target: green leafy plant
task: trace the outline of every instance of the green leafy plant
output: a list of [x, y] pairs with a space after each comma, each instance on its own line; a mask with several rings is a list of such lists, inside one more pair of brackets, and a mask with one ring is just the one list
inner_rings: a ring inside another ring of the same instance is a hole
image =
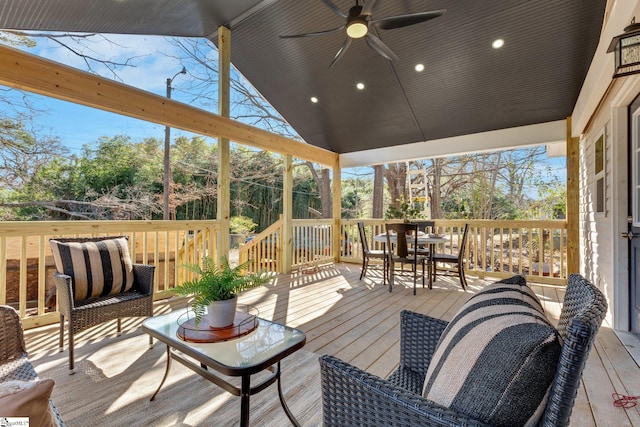
[[228, 259], [224, 257], [219, 267], [211, 257], [203, 257], [202, 265], [196, 263], [183, 265], [182, 267], [198, 275], [195, 279], [187, 281], [173, 289], [177, 295], [193, 295], [192, 308], [194, 312], [197, 326], [201, 320], [207, 307], [211, 302], [231, 299], [243, 291], [266, 284], [271, 280], [270, 276], [264, 272], [254, 273], [247, 272], [247, 268], [251, 260], [232, 268], [229, 263]]
[[400, 207], [390, 205], [385, 213], [385, 220], [394, 219], [402, 219], [406, 220], [411, 219], [419, 219], [424, 217], [421, 212], [417, 203], [411, 204], [405, 201], [404, 196], [399, 200], [400, 204]]
[[252, 233], [256, 229], [257, 225], [251, 218], [244, 216], [234, 216], [230, 218], [230, 232], [237, 234], [247, 234]]

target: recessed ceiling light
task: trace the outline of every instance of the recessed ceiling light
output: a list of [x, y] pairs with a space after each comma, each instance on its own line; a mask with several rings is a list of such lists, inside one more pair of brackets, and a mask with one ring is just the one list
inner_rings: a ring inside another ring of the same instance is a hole
[[363, 90], [365, 87], [364, 83], [360, 82], [359, 81], [356, 85], [356, 88], [360, 90]]
[[494, 49], [498, 49], [504, 46], [504, 40], [502, 39], [497, 39], [493, 41], [492, 46]]
[[422, 72], [425, 68], [425, 66], [423, 64], [419, 63], [420, 64], [416, 64], [414, 68], [415, 68], [415, 71], [420, 72]]
[[313, 95], [310, 99], [312, 103], [318, 103], [318, 98], [314, 96]]

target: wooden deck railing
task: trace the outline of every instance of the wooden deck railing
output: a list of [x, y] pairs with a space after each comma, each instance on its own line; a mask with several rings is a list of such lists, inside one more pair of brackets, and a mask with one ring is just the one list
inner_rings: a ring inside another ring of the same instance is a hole
[[333, 261], [332, 242], [334, 224], [332, 219], [325, 220], [318, 219], [308, 220], [299, 219], [293, 221], [293, 259], [292, 268], [296, 269], [313, 266]]
[[248, 267], [250, 271], [256, 272], [262, 270], [267, 270], [280, 273], [283, 269], [281, 261], [282, 259], [282, 247], [281, 242], [283, 241], [282, 232], [282, 219], [280, 219], [239, 248], [239, 263], [250, 262]]
[[[321, 220], [295, 219], [293, 223], [292, 245], [293, 249], [292, 268], [297, 269], [329, 262], [333, 259], [331, 239], [333, 234], [333, 220]], [[284, 271], [282, 264], [282, 219], [281, 219], [240, 247], [239, 258], [241, 263], [251, 260], [248, 268], [252, 271], [258, 271], [264, 269], [276, 272]]]
[[215, 245], [218, 225], [215, 221], [52, 221], [50, 222], [0, 222], [0, 304], [11, 304], [19, 310], [25, 328], [57, 322], [58, 318], [54, 308], [46, 306], [47, 290], [52, 286], [51, 275], [55, 268], [48, 241], [51, 237], [70, 237], [127, 235], [129, 239], [130, 250], [135, 256], [135, 262], [155, 265], [154, 290], [157, 299], [167, 295], [167, 291], [183, 280], [186, 270], [174, 267], [187, 263], [196, 262], [205, 255], [216, 256]]
[[[436, 251], [447, 253], [458, 253], [458, 248], [465, 222], [470, 225], [465, 255], [465, 272], [471, 275], [481, 277], [507, 277], [514, 274], [521, 274], [537, 283], [566, 284], [568, 276], [566, 254], [566, 222], [561, 220], [530, 221], [460, 220], [435, 220], [436, 232], [445, 234], [449, 239], [449, 243], [437, 245]], [[372, 236], [384, 232], [384, 220], [341, 220], [342, 233], [352, 241], [350, 254], [342, 250], [340, 260], [347, 262], [361, 262], [362, 254], [356, 222], [361, 221], [365, 223], [370, 246], [381, 250], [381, 244], [372, 241]]]
[[[48, 241], [52, 237], [127, 235], [136, 262], [155, 265], [154, 291], [157, 299], [170, 295], [169, 290], [189, 276], [187, 270], [175, 267], [188, 263], [198, 262], [206, 255], [217, 259], [216, 246], [218, 227], [217, 221], [66, 221], [62, 222], [0, 222], [0, 304], [11, 304], [18, 309], [27, 328], [58, 321], [54, 307], [46, 307], [47, 291], [51, 286], [51, 274], [55, 269]], [[566, 258], [566, 221], [511, 221], [469, 220], [470, 229], [465, 256], [465, 270], [470, 275], [480, 277], [504, 277], [515, 274], [521, 274], [538, 283], [566, 284], [568, 274]], [[336, 250], [341, 261], [361, 263], [362, 256], [356, 220], [341, 220], [339, 248], [332, 248], [332, 238], [335, 228], [332, 220], [294, 220], [292, 269], [299, 269], [333, 261]], [[282, 221], [279, 220], [239, 249], [240, 262], [251, 260], [251, 271], [264, 269], [282, 273]], [[446, 234], [449, 239], [448, 243], [439, 245], [438, 252], [457, 253], [464, 222], [457, 220], [436, 220], [437, 231]], [[372, 248], [382, 247], [373, 241], [372, 236], [384, 232], [384, 220], [363, 219]]]

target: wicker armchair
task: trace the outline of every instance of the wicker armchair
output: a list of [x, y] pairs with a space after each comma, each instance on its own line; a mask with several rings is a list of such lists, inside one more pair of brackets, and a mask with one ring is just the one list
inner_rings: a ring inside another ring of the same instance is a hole
[[[29, 381], [38, 379], [38, 375], [29, 361], [27, 356], [21, 320], [16, 310], [9, 306], [0, 306], [0, 382], [14, 380]], [[53, 402], [49, 400], [50, 409], [53, 415], [53, 420], [57, 426], [64, 427], [65, 424]]]
[[[133, 264], [134, 283], [132, 288], [128, 291], [117, 294], [83, 300], [75, 300], [74, 295], [73, 277], [57, 272], [53, 274], [53, 279], [57, 292], [58, 310], [60, 314], [60, 324], [59, 343], [60, 351], [64, 350], [64, 333], [65, 317], [68, 323], [69, 367], [73, 374], [74, 366], [74, 334], [108, 321], [117, 319], [117, 327], [118, 335], [121, 331], [121, 317], [146, 317], [153, 316], [153, 281], [155, 266], [139, 264]], [[57, 239], [61, 241], [80, 241], [87, 242], [101, 240], [88, 238], [86, 239]]]
[[[320, 359], [322, 382], [324, 426], [482, 426], [486, 425], [427, 400], [421, 396], [424, 379], [440, 335], [447, 326], [447, 322], [404, 310], [401, 314], [401, 336], [400, 363], [398, 369], [386, 380], [358, 369], [332, 356], [324, 355]], [[607, 310], [607, 304], [602, 293], [588, 281], [578, 275], [570, 275], [558, 329], [564, 341], [550, 394], [540, 426], [568, 426], [571, 413], [585, 364], [596, 334]]]

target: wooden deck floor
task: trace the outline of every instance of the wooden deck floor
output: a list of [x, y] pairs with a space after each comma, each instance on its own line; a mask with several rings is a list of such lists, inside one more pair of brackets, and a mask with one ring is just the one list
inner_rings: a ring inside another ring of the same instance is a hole
[[[321, 268], [309, 274], [281, 275], [272, 286], [252, 290], [242, 295], [241, 302], [257, 306], [261, 316], [301, 329], [307, 334], [306, 353], [333, 354], [369, 372], [385, 377], [395, 368], [398, 359], [399, 311], [407, 309], [448, 320], [474, 291], [481, 289], [488, 282], [469, 278], [470, 289], [466, 292], [461, 291], [456, 277], [439, 277], [432, 290], [418, 288], [418, 294], [413, 297], [409, 284], [397, 284], [391, 294], [382, 286], [380, 272], [372, 272], [364, 281], [359, 281], [360, 267], [351, 263]], [[591, 353], [571, 420], [571, 426], [640, 426], [640, 405], [630, 409], [615, 408], [611, 396], [614, 392], [640, 396], [640, 369], [606, 322], [600, 330], [595, 346]], [[67, 352], [57, 353], [57, 327], [51, 326], [26, 331], [27, 347], [33, 362], [41, 376], [47, 376], [54, 365], [63, 373], [66, 366]], [[77, 362], [79, 366], [90, 360], [96, 349], [128, 344], [113, 338], [115, 327], [113, 323], [94, 328], [79, 335], [76, 340]], [[87, 415], [96, 409], [90, 405], [73, 405], [60, 394], [70, 390], [72, 382], [91, 381], [77, 375], [65, 375], [58, 378], [54, 398], [63, 417], [69, 420], [69, 425], [86, 425]], [[534, 285], [533, 286], [550, 318], [557, 318], [564, 291], [561, 287]], [[303, 425], [319, 425], [321, 421], [318, 390], [312, 397], [316, 401], [302, 418]], [[150, 387], [158, 386], [163, 368], [163, 350], [159, 349], [150, 366], [155, 370]], [[138, 342], [147, 340], [139, 331], [140, 319], [131, 319], [124, 322], [125, 332]], [[162, 422], [148, 422], [139, 425], [209, 425], [183, 419], [166, 419]], [[184, 299], [157, 303], [156, 313], [166, 312], [177, 306], [185, 306]], [[265, 414], [252, 416], [252, 425], [279, 425]], [[118, 419], [118, 412], [110, 407], [110, 425], [133, 425], [130, 420]], [[142, 374], [133, 374], [129, 381], [132, 385]], [[110, 368], [103, 367], [101, 372], [105, 377]], [[169, 404], [185, 405], [182, 399]], [[307, 393], [300, 390], [292, 390], [288, 393]], [[101, 389], [100, 394], [112, 392]], [[316, 374], [312, 381], [318, 381]]]

